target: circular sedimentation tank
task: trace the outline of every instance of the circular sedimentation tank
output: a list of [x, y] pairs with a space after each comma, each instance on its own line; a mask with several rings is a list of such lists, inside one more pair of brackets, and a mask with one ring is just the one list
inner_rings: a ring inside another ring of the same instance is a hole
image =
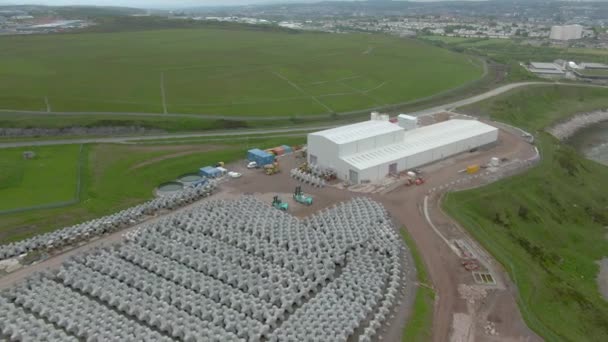
[[190, 174], [186, 174], [179, 177], [178, 180], [183, 183], [194, 183], [201, 180], [202, 178], [203, 177], [198, 174], [194, 173]]
[[157, 191], [160, 193], [169, 193], [178, 191], [183, 190], [184, 186], [182, 183], [178, 182], [168, 182], [162, 184], [158, 186]]

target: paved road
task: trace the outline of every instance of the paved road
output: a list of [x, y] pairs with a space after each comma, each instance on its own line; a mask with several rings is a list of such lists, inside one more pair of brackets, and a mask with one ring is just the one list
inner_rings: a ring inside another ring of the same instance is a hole
[[234, 136], [234, 137], [261, 134], [297, 133], [299, 132], [303, 133], [321, 130], [334, 127], [337, 125], [325, 125], [321, 126], [300, 127], [288, 128], [267, 129], [253, 130], [223, 131], [196, 133], [168, 134], [158, 135], [130, 136], [108, 137], [97, 137], [78, 139], [49, 140], [33, 141], [24, 141], [0, 143], [0, 148], [6, 148], [30, 146], [39, 146], [58, 145], [75, 144], [98, 143], [128, 143], [136, 141], [144, 141], [164, 139], [179, 139], [215, 137], [219, 137]]
[[[285, 128], [250, 130], [205, 132], [201, 133], [185, 133], [154, 135], [95, 138], [31, 141], [0, 143], [0, 148], [31, 146], [95, 143], [127, 143], [136, 140], [149, 140], [209, 137], [226, 136], [243, 136], [257, 134], [269, 134], [314, 131], [335, 127], [337, 125], [324, 125], [320, 126]], [[451, 110], [496, 96], [500, 95], [514, 89], [534, 85], [551, 85], [607, 88], [605, 86], [590, 84], [580, 84], [549, 82], [520, 82], [506, 85], [493, 89], [487, 92], [464, 99], [437, 106], [408, 114], [415, 116], [423, 116]], [[45, 115], [113, 115], [136, 116], [154, 116], [167, 117], [167, 114], [149, 113], [117, 113], [95, 112], [51, 112], [17, 111], [0, 110], [0, 113], [15, 113]], [[212, 115], [168, 114], [172, 117], [196, 118], [201, 119], [273, 120], [277, 117], [241, 117]], [[284, 119], [286, 117], [278, 117]]]
[[535, 85], [553, 85], [566, 86], [589, 87], [606, 88], [606, 86], [591, 84], [578, 84], [570, 83], [548, 82], [525, 82], [513, 83], [496, 88], [484, 93], [464, 99], [441, 105], [408, 114], [415, 116], [421, 116], [434, 114], [445, 111], [449, 111], [459, 107], [465, 106], [497, 96], [517, 88]]

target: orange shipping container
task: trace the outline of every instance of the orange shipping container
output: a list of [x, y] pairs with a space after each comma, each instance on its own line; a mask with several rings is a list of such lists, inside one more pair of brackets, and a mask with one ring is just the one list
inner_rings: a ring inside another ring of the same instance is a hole
[[284, 148], [282, 147], [277, 147], [270, 150], [275, 154], [275, 155], [280, 156], [284, 154], [285, 152]]

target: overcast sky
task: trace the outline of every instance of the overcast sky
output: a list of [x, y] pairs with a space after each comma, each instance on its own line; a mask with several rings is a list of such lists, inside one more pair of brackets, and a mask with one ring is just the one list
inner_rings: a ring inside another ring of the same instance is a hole
[[221, 5], [241, 5], [257, 3], [305, 2], [319, 2], [319, 0], [234, 0], [0, 0], [0, 5], [11, 4], [31, 4], [54, 5], [72, 5], [77, 4], [81, 5], [118, 6], [123, 6], [144, 8], [157, 7], [177, 7], [190, 6]]
[[[0, 5], [13, 4], [31, 4], [54, 5], [72, 5], [76, 4], [81, 5], [118, 6], [124, 6], [144, 8], [159, 7], [180, 7], [189, 6], [220, 5], [240, 5], [258, 3], [267, 3], [304, 2], [318, 2], [321, 0], [0, 0]], [[436, 0], [413, 0], [416, 1], [438, 1]]]

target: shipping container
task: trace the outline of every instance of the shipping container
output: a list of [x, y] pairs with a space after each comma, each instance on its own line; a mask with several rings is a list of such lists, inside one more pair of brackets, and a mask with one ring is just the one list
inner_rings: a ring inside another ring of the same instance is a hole
[[293, 148], [291, 146], [285, 145], [280, 146], [284, 149], [284, 153], [287, 154], [289, 154], [293, 152]]
[[281, 156], [286, 153], [282, 147], [276, 147], [272, 149], [271, 148], [272, 153], [276, 155], [277, 156]]
[[262, 166], [273, 163], [275, 159], [274, 155], [265, 151], [263, 151], [259, 149], [253, 149], [248, 151], [247, 158], [250, 161], [254, 161], [260, 166]]
[[221, 176], [221, 171], [215, 168], [210, 166], [205, 166], [207, 167], [200, 168], [199, 173], [201, 175], [208, 178], [215, 178]]

